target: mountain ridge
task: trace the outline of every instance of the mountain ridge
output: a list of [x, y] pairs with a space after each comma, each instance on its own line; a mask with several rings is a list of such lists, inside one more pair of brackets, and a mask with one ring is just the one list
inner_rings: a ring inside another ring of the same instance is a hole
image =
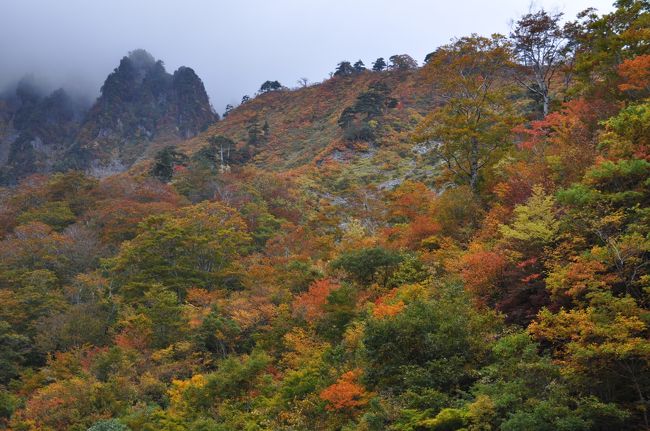
[[[35, 84], [24, 80], [19, 83], [14, 93], [4, 97], [4, 103], [0, 105], [2, 125], [0, 139], [0, 165], [2, 182], [9, 183], [32, 173], [45, 173], [70, 169], [88, 170], [99, 177], [125, 170], [147, 152], [147, 148], [157, 141], [176, 142], [196, 135], [219, 117], [212, 110], [203, 83], [191, 68], [183, 66], [171, 74], [166, 71], [163, 63], [144, 50], [134, 50], [121, 59], [119, 66], [109, 75], [101, 88], [101, 94], [89, 108], [76, 106], [72, 109], [73, 102], [63, 89], [56, 90], [48, 96], [37, 90]], [[58, 121], [52, 121], [52, 115], [59, 115]]]

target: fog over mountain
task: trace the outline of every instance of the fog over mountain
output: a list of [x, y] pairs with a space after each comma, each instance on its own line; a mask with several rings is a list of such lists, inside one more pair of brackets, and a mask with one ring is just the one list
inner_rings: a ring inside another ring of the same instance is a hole
[[[143, 48], [164, 61], [168, 70], [174, 70], [183, 65], [192, 67], [203, 80], [215, 110], [222, 113], [226, 103], [237, 104], [244, 94], [253, 94], [265, 80], [270, 79], [291, 87], [302, 76], [316, 82], [326, 78], [339, 61], [361, 59], [368, 65], [377, 58], [406, 52], [421, 62], [426, 54], [453, 37], [475, 32], [485, 34], [496, 32], [507, 33], [511, 24], [502, 17], [515, 17], [529, 9], [530, 5], [526, 0], [469, 1], [462, 3], [425, 0], [381, 1], [363, 0], [348, 1], [248, 0], [233, 2], [190, 0], [181, 2], [166, 0], [145, 0], [136, 2], [124, 0], [104, 1], [63, 0], [55, 2], [40, 0], [4, 0], [0, 8], [0, 89], [18, 81], [25, 73], [33, 73], [37, 81], [51, 89], [62, 86], [72, 93], [98, 97], [101, 84], [122, 56], [137, 48]], [[539, 0], [533, 5], [566, 12], [568, 19], [589, 6], [604, 12], [612, 8], [607, 0]]]
[[650, 431], [650, 0], [510, 0], [0, 0], [0, 431]]

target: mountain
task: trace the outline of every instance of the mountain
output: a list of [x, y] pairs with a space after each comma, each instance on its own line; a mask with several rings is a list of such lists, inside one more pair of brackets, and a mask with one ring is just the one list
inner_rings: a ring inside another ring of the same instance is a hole
[[24, 78], [17, 85], [14, 93], [6, 96], [0, 101], [0, 181], [9, 182], [36, 172], [49, 172], [55, 169], [70, 142], [74, 139], [80, 126], [84, 108], [83, 103], [73, 100], [63, 89], [59, 89], [48, 95], [43, 94], [31, 78]]
[[[373, 184], [379, 190], [391, 189], [408, 179], [422, 181], [432, 185], [439, 170], [428, 146], [412, 143], [413, 132], [424, 116], [440, 103], [432, 85], [421, 68], [387, 70], [380, 72], [362, 71], [343, 76], [335, 76], [322, 82], [291, 90], [284, 88], [263, 93], [228, 112], [221, 121], [215, 122], [203, 133], [178, 145], [177, 149], [189, 157], [190, 163], [174, 172], [172, 183], [184, 182], [198, 196], [210, 196], [210, 190], [201, 191], [202, 185], [188, 179], [185, 172], [197, 172], [198, 166], [206, 163], [216, 165], [217, 170], [230, 170], [245, 167], [299, 177], [312, 196], [341, 206], [356, 201], [355, 190], [360, 184]], [[142, 173], [151, 169], [152, 161], [147, 160], [135, 166], [134, 171]]]
[[[208, 118], [204, 93], [196, 75], [185, 67], [171, 75], [145, 52], [132, 52], [106, 81], [100, 98], [79, 121], [64, 91], [47, 96], [26, 80], [0, 110], [2, 131], [27, 144], [6, 154], [14, 161], [34, 150], [33, 140], [71, 133], [71, 145], [55, 157], [84, 169], [27, 177], [11, 187], [0, 187], [0, 430], [49, 431], [251, 430], [308, 431], [650, 430], [650, 66], [647, 38], [648, 1], [618, 1], [614, 12], [563, 28], [562, 15], [532, 11], [517, 21], [511, 37], [468, 35], [436, 49], [420, 69], [407, 55], [394, 55], [367, 71], [361, 62], [341, 62], [330, 80], [292, 90], [267, 80], [257, 94], [199, 133]], [[527, 57], [549, 51], [569, 56], [546, 64], [555, 79], [535, 88]]]
[[14, 92], [0, 99], [0, 163], [3, 182], [9, 183], [32, 173], [44, 173], [72, 168], [87, 170], [100, 176], [124, 170], [147, 152], [149, 147], [160, 142], [176, 142], [196, 135], [217, 119], [212, 110], [202, 81], [190, 67], [181, 67], [172, 74], [166, 72], [162, 61], [156, 60], [145, 50], [134, 50], [122, 59], [118, 67], [109, 75], [101, 88], [101, 95], [90, 108], [76, 104], [62, 88], [44, 97], [32, 82], [23, 79]]
[[173, 75], [166, 72], [162, 61], [157, 61], [145, 50], [135, 50], [121, 60], [120, 64], [107, 78], [101, 89], [101, 95], [89, 112], [68, 155], [68, 159], [75, 163], [68, 166], [97, 170], [108, 167], [119, 170], [129, 166], [145, 153], [150, 144], [161, 141], [173, 142], [196, 135], [217, 119], [212, 111], [202, 82], [191, 68], [180, 67]]

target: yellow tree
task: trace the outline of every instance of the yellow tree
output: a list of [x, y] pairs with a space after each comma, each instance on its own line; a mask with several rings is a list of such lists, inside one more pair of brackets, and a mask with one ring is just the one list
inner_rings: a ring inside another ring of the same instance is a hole
[[511, 130], [517, 120], [512, 99], [515, 89], [510, 78], [512, 64], [510, 47], [503, 36], [497, 35], [487, 38], [473, 35], [456, 40], [452, 43], [438, 48], [431, 56], [425, 68], [425, 75], [435, 86], [436, 93], [444, 103], [427, 116], [417, 128], [415, 137], [417, 142], [430, 144], [436, 157], [442, 160], [458, 182], [468, 184], [477, 193], [483, 170], [498, 160], [499, 152], [510, 145]]

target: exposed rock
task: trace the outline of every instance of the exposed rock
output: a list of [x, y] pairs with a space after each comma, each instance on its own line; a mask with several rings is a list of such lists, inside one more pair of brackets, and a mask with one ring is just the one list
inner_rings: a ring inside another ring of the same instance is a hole
[[11, 94], [0, 97], [0, 183], [10, 183], [29, 174], [50, 172], [55, 170], [82, 169], [101, 176], [110, 172], [123, 171], [146, 153], [151, 145], [157, 141], [171, 142], [192, 137], [204, 130], [218, 118], [211, 108], [203, 83], [191, 68], [181, 67], [173, 75], [166, 72], [163, 63], [143, 50], [136, 50], [121, 59], [119, 66], [107, 77], [101, 89], [101, 95], [89, 109], [79, 106], [61, 89], [47, 96], [40, 91], [31, 79], [23, 79]]

